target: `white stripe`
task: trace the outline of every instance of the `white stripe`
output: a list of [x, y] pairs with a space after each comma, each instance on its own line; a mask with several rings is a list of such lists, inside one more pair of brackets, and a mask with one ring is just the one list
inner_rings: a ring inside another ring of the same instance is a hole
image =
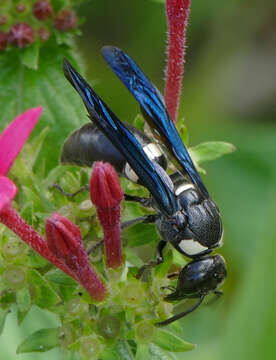
[[191, 256], [199, 254], [209, 249], [198, 242], [192, 239], [185, 239], [180, 241], [179, 246], [182, 251], [188, 255], [192, 255]]
[[152, 160], [161, 156], [162, 156], [162, 153], [158, 146], [155, 144], [151, 143], [147, 145], [143, 148], [143, 149], [149, 158], [151, 160]]
[[127, 178], [132, 181], [135, 182], [137, 182], [139, 178], [138, 177], [137, 175], [133, 170], [128, 163], [126, 163], [124, 171]]
[[192, 184], [186, 183], [181, 185], [177, 188], [176, 187], [175, 194], [177, 197], [180, 193], [189, 189], [194, 189], [194, 186]]

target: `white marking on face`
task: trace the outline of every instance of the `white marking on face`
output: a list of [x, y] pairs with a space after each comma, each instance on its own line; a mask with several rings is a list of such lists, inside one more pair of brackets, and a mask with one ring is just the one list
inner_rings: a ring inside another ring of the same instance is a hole
[[183, 239], [185, 240], [181, 240], [179, 244], [180, 249], [188, 255], [192, 255], [191, 256], [199, 254], [209, 249], [208, 248], [200, 244], [199, 242], [192, 239]]
[[158, 146], [155, 144], [151, 143], [147, 145], [143, 148], [143, 149], [149, 158], [151, 160], [152, 160], [161, 156], [162, 156], [162, 153]]
[[137, 175], [133, 170], [128, 163], [126, 163], [124, 171], [127, 178], [132, 181], [135, 182], [137, 182], [139, 178], [138, 177]]
[[177, 189], [176, 187], [175, 194], [177, 196], [184, 191], [188, 190], [189, 189], [194, 189], [194, 186], [192, 184], [187, 183], [180, 185]]

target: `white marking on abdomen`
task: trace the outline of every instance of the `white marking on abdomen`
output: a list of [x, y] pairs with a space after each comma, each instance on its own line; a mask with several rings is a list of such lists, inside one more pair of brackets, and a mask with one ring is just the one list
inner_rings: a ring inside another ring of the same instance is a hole
[[192, 255], [191, 256], [199, 254], [209, 249], [206, 247], [200, 244], [199, 242], [192, 239], [185, 239], [180, 241], [179, 246], [182, 251], [188, 255]]
[[181, 185], [177, 188], [176, 187], [175, 194], [177, 196], [184, 191], [188, 190], [189, 189], [194, 189], [194, 186], [192, 184], [188, 183], [185, 183]]
[[143, 149], [149, 158], [151, 160], [152, 160], [161, 156], [162, 156], [162, 153], [158, 146], [155, 144], [151, 143], [143, 147]]
[[135, 172], [133, 170], [128, 163], [126, 163], [124, 171], [127, 178], [132, 181], [135, 182], [137, 182], [139, 178]]

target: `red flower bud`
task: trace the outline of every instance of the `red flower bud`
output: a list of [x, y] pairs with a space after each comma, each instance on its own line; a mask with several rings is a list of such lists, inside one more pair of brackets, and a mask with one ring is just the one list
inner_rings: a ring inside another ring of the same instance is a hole
[[96, 205], [98, 217], [103, 229], [105, 249], [108, 266], [115, 268], [121, 265], [123, 260], [122, 257], [122, 253], [120, 235], [120, 220], [121, 208], [120, 204], [123, 198], [123, 194], [116, 171], [114, 169], [110, 164], [101, 162], [96, 162], [93, 168], [90, 184], [90, 193], [92, 202]]
[[51, 217], [46, 220], [46, 233], [48, 246], [51, 251], [56, 254], [57, 257], [61, 258], [65, 258], [72, 253], [80, 246], [82, 240], [81, 235], [80, 229], [73, 223], [68, 219], [62, 216], [56, 212]]
[[123, 194], [116, 171], [114, 169], [109, 163], [96, 162], [94, 166], [90, 184], [90, 193], [92, 202], [99, 208], [103, 210], [107, 209], [111, 209], [119, 205], [123, 198]]
[[20, 3], [16, 5], [16, 11], [20, 13], [23, 13], [26, 9], [26, 5], [24, 4], [20, 4]]
[[69, 31], [74, 29], [77, 25], [78, 19], [76, 15], [73, 11], [64, 9], [59, 12], [54, 19], [54, 27], [59, 30], [64, 31]]
[[54, 254], [70, 269], [78, 281], [90, 294], [95, 300], [104, 300], [107, 291], [105, 286], [91, 267], [89, 263], [89, 260], [82, 243], [81, 233], [78, 227], [68, 219], [55, 212], [51, 217], [46, 220], [46, 236], [49, 249]]
[[7, 38], [8, 42], [20, 48], [21, 48], [25, 47], [34, 42], [34, 32], [32, 28], [32, 27], [25, 23], [18, 23], [11, 28], [7, 35]]
[[33, 15], [39, 20], [43, 21], [49, 18], [53, 13], [53, 8], [51, 2], [48, 0], [39, 0], [34, 3], [32, 13], [33, 11]]
[[0, 51], [3, 50], [5, 50], [7, 46], [7, 37], [5, 32], [1, 31], [0, 32]]
[[42, 27], [40, 27], [37, 31], [38, 34], [41, 41], [42, 40], [44, 42], [46, 42], [49, 38], [51, 34], [50, 33], [46, 28]]

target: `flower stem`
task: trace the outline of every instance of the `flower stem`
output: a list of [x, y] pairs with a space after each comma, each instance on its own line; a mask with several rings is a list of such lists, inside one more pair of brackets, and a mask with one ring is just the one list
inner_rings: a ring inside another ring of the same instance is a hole
[[165, 100], [168, 111], [175, 123], [177, 121], [180, 98], [182, 86], [182, 81], [184, 69], [185, 42], [186, 38], [187, 19], [188, 19], [190, 8], [190, 0], [166, 0], [166, 12], [169, 31], [168, 38], [168, 54], [167, 56], [168, 60], [166, 72], [165, 93]]
[[0, 222], [6, 226], [16, 234], [39, 254], [57, 267], [59, 268], [70, 276], [74, 278], [78, 281], [78, 279], [75, 274], [52, 253], [48, 247], [46, 242], [30, 225], [26, 223], [23, 219], [12, 206], [13, 205], [9, 204], [0, 212]]

